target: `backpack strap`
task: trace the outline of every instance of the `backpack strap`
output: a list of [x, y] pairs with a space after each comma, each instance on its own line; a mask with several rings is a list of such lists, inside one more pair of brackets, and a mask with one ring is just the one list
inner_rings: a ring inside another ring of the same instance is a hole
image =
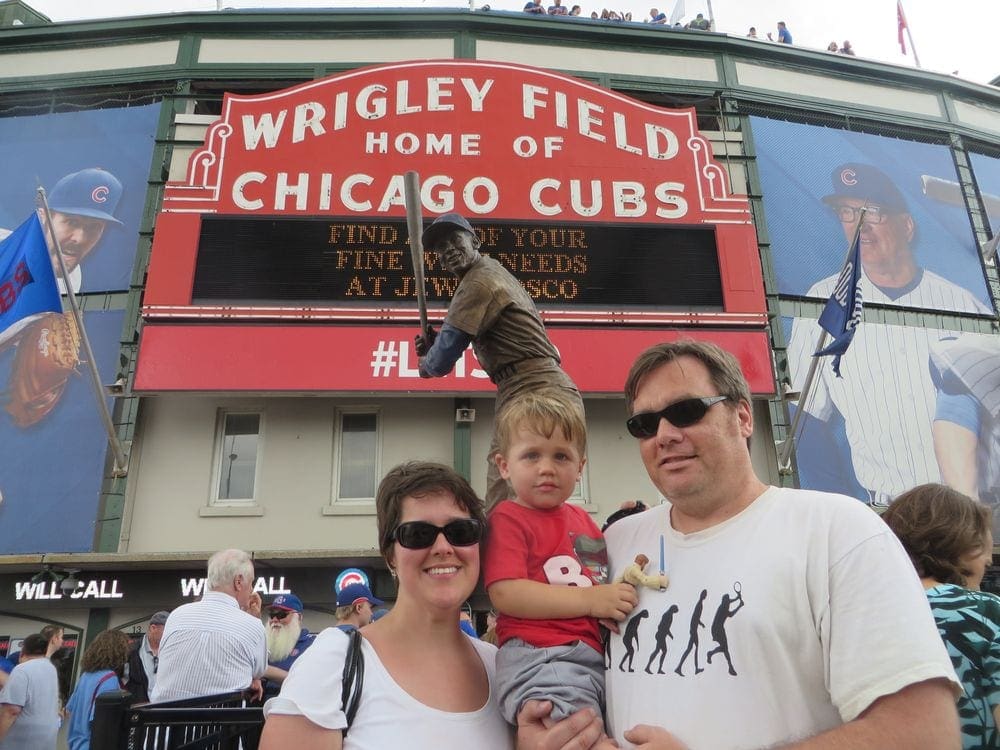
[[347, 726], [342, 730], [345, 737], [349, 728], [353, 722], [359, 706], [364, 677], [364, 659], [362, 651], [362, 637], [358, 629], [351, 629], [347, 634], [350, 640], [345, 660], [342, 683], [341, 703], [347, 720]]
[[102, 676], [95, 687], [90, 705], [90, 711], [93, 712], [94, 707], [98, 693], [102, 684], [112, 678], [117, 676], [114, 671], [110, 671]]

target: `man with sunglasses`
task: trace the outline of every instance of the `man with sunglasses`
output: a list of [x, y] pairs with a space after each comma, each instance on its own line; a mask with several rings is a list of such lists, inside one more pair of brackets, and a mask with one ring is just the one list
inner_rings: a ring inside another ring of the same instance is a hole
[[[631, 417], [626, 421], [649, 475], [667, 501], [651, 510], [619, 520], [605, 532], [612, 575], [617, 575], [639, 554], [660, 561], [671, 579], [665, 593], [640, 587], [634, 612], [649, 618], [634, 629], [640, 662], [655, 650], [654, 624], [673, 606], [679, 618], [691, 617], [701, 600], [707, 614], [726, 606], [726, 660], [715, 659], [678, 674], [680, 649], [668, 650], [663, 674], [628, 669], [619, 662], [626, 649], [621, 635], [611, 634], [606, 684], [609, 729], [621, 745], [661, 750], [718, 750], [774, 747], [816, 750], [828, 748], [934, 750], [960, 747], [954, 699], [957, 681], [908, 558], [891, 532], [868, 508], [847, 496], [767, 486], [755, 476], [747, 443], [754, 429], [750, 390], [735, 357], [710, 343], [680, 341], [657, 345], [638, 356], [624, 387]], [[736, 613], [729, 608], [735, 596], [743, 603]]]
[[279, 694], [281, 684], [292, 665], [302, 653], [312, 645], [316, 636], [303, 627], [303, 605], [300, 599], [293, 593], [277, 595], [266, 610], [267, 621], [265, 626], [268, 652], [268, 668], [265, 673], [264, 700]]
[[[547, 335], [541, 318], [531, 297], [514, 276], [496, 260], [480, 253], [481, 241], [467, 220], [456, 212], [439, 216], [422, 234], [423, 249], [437, 254], [442, 265], [459, 279], [444, 321], [438, 333], [430, 326], [414, 339], [421, 377], [440, 377], [448, 374], [471, 343], [480, 365], [498, 387], [494, 414], [500, 414], [506, 404], [524, 392], [554, 389], [584, 406], [578, 389], [561, 367], [559, 354]], [[501, 478], [494, 460], [498, 448], [495, 433], [487, 457], [487, 485], [485, 500], [487, 509], [511, 495], [508, 483]]]
[[165, 624], [170, 614], [164, 609], [153, 614], [149, 621], [146, 633], [130, 652], [126, 667], [124, 688], [130, 692], [136, 702], [148, 702], [159, 670], [159, 650]]
[[[937, 337], [936, 330], [863, 323], [856, 330], [849, 354], [841, 362], [842, 377], [838, 378], [827, 364], [820, 367], [805, 408], [809, 419], [800, 431], [814, 444], [839, 431], [834, 427], [842, 421], [862, 499], [874, 505], [887, 505], [896, 495], [917, 484], [940, 481], [930, 430], [936, 393], [928, 367], [930, 346]], [[971, 292], [918, 265], [913, 249], [916, 227], [902, 193], [885, 173], [870, 164], [846, 163], [833, 170], [831, 177], [833, 192], [823, 198], [841, 224], [847, 243], [853, 240], [863, 206], [866, 210], [860, 229], [861, 287], [865, 305], [876, 304], [993, 315]], [[787, 356], [794, 389], [801, 389], [821, 331], [812, 318], [797, 318], [794, 322]], [[832, 450], [820, 448], [799, 453], [800, 467], [808, 467], [818, 475], [843, 473], [832, 468]], [[805, 296], [827, 299], [835, 289], [839, 272], [815, 284]], [[818, 487], [846, 491], [846, 484], [840, 475]]]

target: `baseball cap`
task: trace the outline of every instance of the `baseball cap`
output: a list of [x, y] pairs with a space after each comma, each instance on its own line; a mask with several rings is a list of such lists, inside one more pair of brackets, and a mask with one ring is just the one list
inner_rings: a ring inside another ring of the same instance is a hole
[[149, 621], [149, 625], [164, 625], [168, 618], [170, 613], [164, 610], [156, 612], [152, 615]]
[[835, 168], [831, 174], [833, 193], [821, 199], [829, 205], [837, 203], [838, 199], [847, 198], [865, 201], [891, 212], [899, 213], [908, 211], [904, 197], [893, 181], [881, 170], [871, 165], [862, 163], [845, 163]]
[[382, 600], [375, 598], [368, 587], [362, 583], [353, 583], [343, 588], [337, 593], [336, 606], [338, 607], [351, 605], [360, 600], [365, 600], [374, 605], [381, 605], [385, 603]]
[[422, 242], [425, 247], [432, 247], [446, 234], [457, 229], [462, 229], [474, 234], [473, 228], [465, 218], [457, 213], [448, 213], [440, 216], [431, 223], [424, 231], [422, 237]]
[[113, 215], [122, 196], [123, 188], [119, 180], [109, 172], [98, 168], [88, 168], [65, 176], [57, 182], [48, 195], [48, 203], [51, 209], [63, 213], [85, 216], [99, 219], [120, 225], [123, 223]]
[[269, 606], [272, 610], [276, 608], [299, 613], [303, 613], [303, 605], [301, 601], [296, 595], [290, 593], [276, 596]]

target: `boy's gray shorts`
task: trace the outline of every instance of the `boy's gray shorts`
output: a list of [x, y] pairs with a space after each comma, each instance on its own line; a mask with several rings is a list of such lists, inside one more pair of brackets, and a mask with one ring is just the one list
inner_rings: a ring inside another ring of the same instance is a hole
[[604, 680], [605, 664], [603, 655], [584, 642], [578, 641], [568, 645], [549, 647], [534, 647], [519, 639], [509, 639], [499, 650], [496, 665], [499, 704], [503, 715], [509, 723], [516, 724], [516, 716], [523, 703], [529, 699], [550, 700], [553, 704], [552, 719], [561, 719], [590, 705], [598, 717], [604, 717]]

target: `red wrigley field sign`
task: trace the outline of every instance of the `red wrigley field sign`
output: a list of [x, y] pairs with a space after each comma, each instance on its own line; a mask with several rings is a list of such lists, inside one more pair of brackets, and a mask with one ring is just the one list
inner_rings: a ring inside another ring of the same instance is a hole
[[[452, 210], [467, 217], [483, 241], [483, 249], [515, 275], [536, 301], [547, 324], [586, 336], [594, 353], [626, 325], [647, 329], [632, 341], [650, 341], [649, 327], [669, 326], [673, 331], [736, 328], [755, 342], [742, 350], [766, 357], [766, 308], [755, 234], [746, 197], [730, 195], [726, 171], [713, 160], [710, 142], [697, 131], [695, 109], [663, 110], [570, 77], [530, 67], [498, 63], [444, 60], [365, 68], [261, 96], [226, 95], [220, 119], [209, 127], [203, 148], [191, 155], [185, 181], [167, 184], [155, 234], [143, 310], [145, 321], [136, 384], [138, 390], [272, 389], [277, 390], [480, 390], [474, 377], [424, 382], [407, 377], [405, 365], [391, 377], [367, 367], [341, 383], [320, 384], [297, 361], [293, 375], [286, 352], [269, 351], [266, 383], [237, 372], [236, 359], [222, 356], [211, 379], [199, 362], [214, 346], [219, 354], [243, 343], [247, 325], [277, 326], [262, 342], [292, 341], [308, 350], [351, 335], [348, 326], [416, 322], [416, 295], [406, 233], [403, 174], [419, 172], [424, 223]], [[432, 251], [424, 254], [431, 319], [443, 317], [455, 281]], [[375, 351], [370, 327], [356, 339], [360, 351]], [[582, 386], [580, 368], [602, 367], [602, 361], [566, 365]], [[594, 391], [618, 390], [602, 380]]]

